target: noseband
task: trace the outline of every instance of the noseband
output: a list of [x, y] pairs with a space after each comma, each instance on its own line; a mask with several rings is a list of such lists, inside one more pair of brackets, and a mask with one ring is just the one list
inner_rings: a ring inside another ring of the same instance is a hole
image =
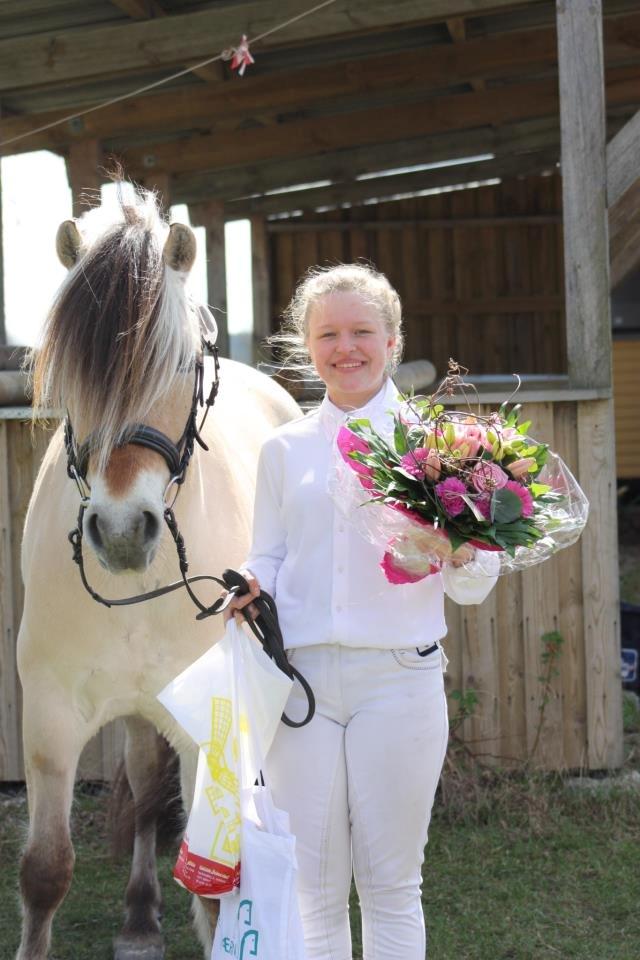
[[[220, 613], [227, 607], [234, 595], [250, 592], [248, 585], [242, 576], [233, 570], [225, 570], [221, 579], [212, 575], [187, 576], [189, 567], [184, 540], [179, 530], [173, 507], [186, 474], [196, 443], [205, 451], [209, 449], [201, 434], [206, 419], [219, 391], [220, 367], [217, 346], [203, 335], [201, 339], [201, 353], [195, 364], [195, 377], [191, 408], [183, 432], [177, 444], [156, 428], [143, 424], [135, 424], [118, 446], [135, 445], [149, 449], [163, 457], [168, 467], [170, 479], [164, 494], [165, 505], [163, 516], [176, 547], [182, 579], [148, 592], [120, 599], [105, 599], [89, 584], [84, 567], [82, 548], [84, 514], [90, 502], [91, 489], [87, 477], [89, 461], [93, 446], [91, 434], [78, 447], [69, 415], [64, 419], [64, 438], [67, 460], [67, 475], [75, 481], [80, 495], [80, 506], [75, 528], [68, 534], [73, 550], [73, 560], [78, 566], [82, 584], [94, 600], [107, 607], [132, 605], [163, 596], [184, 587], [199, 611], [195, 619], [200, 620]], [[292, 721], [283, 714], [282, 719], [288, 726], [299, 727], [309, 723], [315, 711], [315, 699], [308, 682], [287, 660], [274, 602], [263, 590], [254, 602], [259, 614], [255, 620], [243, 609], [245, 620], [267, 653], [290, 679], [296, 678], [301, 684], [308, 700], [308, 713], [302, 721]], [[214, 582], [227, 590], [227, 595], [206, 607], [193, 591], [191, 584], [204, 581]], [[214, 362], [214, 376], [208, 396], [204, 398], [204, 354], [212, 355]], [[175, 484], [176, 490], [171, 503], [167, 503], [167, 495]], [[204, 408], [202, 419], [197, 422], [199, 408]]]

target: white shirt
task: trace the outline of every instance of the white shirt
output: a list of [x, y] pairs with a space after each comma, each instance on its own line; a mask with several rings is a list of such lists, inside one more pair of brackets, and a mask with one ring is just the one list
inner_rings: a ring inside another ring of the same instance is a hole
[[449, 567], [418, 582], [404, 585], [389, 584], [380, 565], [383, 550], [367, 542], [336, 508], [327, 490], [328, 475], [333, 463], [335, 438], [341, 425], [350, 417], [368, 418], [378, 430], [400, 403], [393, 381], [387, 380], [378, 394], [361, 409], [344, 413], [325, 396], [321, 406], [307, 415], [277, 428], [264, 444], [259, 458], [252, 547], [245, 565], [276, 601], [286, 649], [328, 643], [359, 647], [396, 648], [422, 647], [442, 638], [447, 632], [444, 616], [444, 591], [458, 603], [480, 603], [489, 593], [498, 578], [483, 576], [474, 578], [461, 569]]

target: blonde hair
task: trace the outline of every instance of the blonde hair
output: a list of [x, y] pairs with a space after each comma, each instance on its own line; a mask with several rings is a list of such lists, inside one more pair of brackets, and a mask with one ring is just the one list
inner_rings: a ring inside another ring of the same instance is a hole
[[322, 297], [336, 293], [355, 293], [366, 303], [375, 308], [389, 336], [396, 338], [387, 366], [387, 373], [392, 376], [400, 361], [403, 349], [402, 312], [400, 297], [384, 275], [366, 263], [351, 263], [326, 268], [320, 267], [311, 267], [299, 283], [289, 304], [283, 314], [283, 321], [280, 332], [269, 338], [268, 343], [279, 349], [283, 370], [295, 369], [305, 374], [316, 376], [307, 347], [309, 314], [312, 308]]

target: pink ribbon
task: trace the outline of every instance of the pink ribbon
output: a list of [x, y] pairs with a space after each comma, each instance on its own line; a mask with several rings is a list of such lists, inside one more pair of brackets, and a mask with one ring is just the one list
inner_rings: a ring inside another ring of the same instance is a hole
[[252, 65], [255, 61], [250, 52], [249, 47], [249, 42], [247, 36], [243, 34], [239, 46], [233, 50], [233, 54], [230, 65], [231, 69], [238, 69], [238, 76], [243, 76], [248, 65]]

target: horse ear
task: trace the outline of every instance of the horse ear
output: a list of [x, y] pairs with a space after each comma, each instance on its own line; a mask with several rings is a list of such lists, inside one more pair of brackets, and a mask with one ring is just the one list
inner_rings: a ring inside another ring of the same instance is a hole
[[179, 223], [172, 223], [170, 227], [170, 231], [163, 250], [163, 257], [165, 264], [175, 271], [187, 273], [191, 270], [196, 257], [196, 238], [190, 227]]
[[82, 239], [75, 220], [67, 220], [59, 225], [56, 237], [56, 252], [61, 262], [67, 269], [71, 269], [76, 263], [78, 259], [82, 245]]

